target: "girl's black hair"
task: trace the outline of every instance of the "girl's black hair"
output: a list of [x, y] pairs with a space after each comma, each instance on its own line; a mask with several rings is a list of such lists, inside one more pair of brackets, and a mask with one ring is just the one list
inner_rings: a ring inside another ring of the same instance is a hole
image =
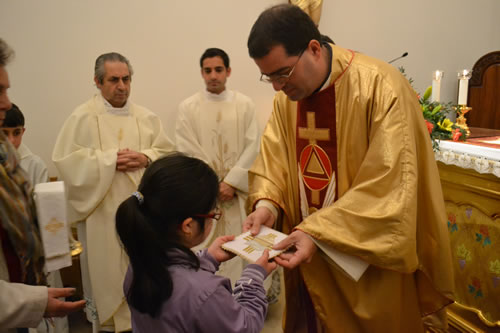
[[[133, 272], [132, 282], [126, 296], [130, 305], [142, 313], [147, 313], [154, 317], [159, 313], [162, 303], [172, 295], [173, 284], [168, 268], [172, 263], [169, 253], [169, 249], [180, 249], [189, 256], [191, 265], [194, 269], [198, 269], [200, 264], [195, 254], [188, 248], [181, 244], [179, 233], [179, 227], [184, 220], [197, 214], [207, 214], [215, 207], [218, 191], [218, 178], [214, 171], [205, 163], [198, 159], [186, 156], [180, 153], [173, 153], [154, 162], [147, 168], [143, 176], [138, 191], [143, 195], [143, 202], [132, 196], [121, 203], [116, 214], [116, 229], [125, 250], [129, 257]], [[204, 219], [196, 219], [200, 224], [202, 230], [204, 226]]]

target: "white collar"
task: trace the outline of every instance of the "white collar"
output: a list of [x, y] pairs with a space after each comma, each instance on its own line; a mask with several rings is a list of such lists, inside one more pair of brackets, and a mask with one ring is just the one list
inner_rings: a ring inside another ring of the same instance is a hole
[[204, 90], [204, 94], [206, 99], [210, 101], [218, 102], [223, 101], [229, 101], [233, 99], [234, 93], [233, 91], [226, 89], [224, 91], [219, 94], [215, 94], [210, 92], [206, 90]]
[[129, 115], [129, 103], [128, 99], [124, 106], [120, 108], [114, 107], [101, 95], [103, 94], [98, 94], [100, 97], [104, 105], [107, 112], [116, 115], [126, 116]]

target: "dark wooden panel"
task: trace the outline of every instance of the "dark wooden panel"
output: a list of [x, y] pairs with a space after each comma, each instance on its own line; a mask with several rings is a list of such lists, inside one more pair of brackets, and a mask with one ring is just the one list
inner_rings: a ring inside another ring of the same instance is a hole
[[500, 129], [500, 51], [496, 51], [487, 54], [479, 59], [473, 67], [472, 77], [469, 82], [468, 105], [473, 109], [466, 114], [468, 126], [493, 129]]

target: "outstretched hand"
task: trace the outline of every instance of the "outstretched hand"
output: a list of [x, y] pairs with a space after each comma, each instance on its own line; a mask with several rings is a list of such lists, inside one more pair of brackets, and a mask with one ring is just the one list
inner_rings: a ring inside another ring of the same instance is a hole
[[317, 247], [314, 242], [307, 234], [300, 230], [295, 230], [286, 238], [272, 247], [276, 250], [281, 250], [289, 247], [293, 245], [297, 249], [293, 252], [284, 252], [279, 256], [274, 258], [277, 263], [281, 266], [290, 269], [292, 269], [304, 262], [309, 263], [312, 259], [313, 255], [317, 252]]
[[259, 207], [248, 216], [243, 223], [243, 232], [250, 231], [253, 236], [257, 235], [260, 231], [261, 225], [267, 226], [271, 228], [273, 227], [275, 221], [275, 217], [271, 211], [265, 207]]
[[217, 261], [221, 263], [230, 259], [234, 257], [235, 255], [229, 252], [224, 250], [221, 246], [226, 242], [234, 240], [235, 236], [233, 235], [228, 235], [226, 236], [221, 236], [215, 239], [209, 247], [208, 246], [207, 252], [214, 257]]
[[266, 276], [270, 274], [273, 270], [277, 268], [277, 263], [273, 261], [269, 261], [269, 250], [267, 249], [265, 249], [262, 256], [254, 263], [261, 266], [266, 270], [267, 274]]
[[85, 300], [83, 300], [72, 302], [59, 300], [58, 298], [63, 297], [67, 297], [72, 295], [76, 292], [74, 288], [48, 288], [48, 301], [44, 315], [44, 317], [62, 317], [66, 316], [71, 313], [75, 312], [84, 308], [85, 304]]

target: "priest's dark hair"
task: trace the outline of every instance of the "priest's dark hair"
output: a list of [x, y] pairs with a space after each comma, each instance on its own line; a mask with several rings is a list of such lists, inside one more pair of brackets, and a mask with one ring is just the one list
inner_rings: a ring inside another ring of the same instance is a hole
[[324, 44], [328, 43], [336, 45], [335, 44], [335, 42], [327, 35], [321, 34], [321, 43]]
[[24, 127], [25, 123], [25, 119], [23, 115], [23, 114], [18, 107], [18, 106], [13, 103], [11, 109], [7, 110], [6, 112], [4, 121], [2, 127]]
[[124, 56], [118, 53], [114, 52], [109, 52], [111, 53], [106, 53], [99, 56], [96, 60], [94, 70], [94, 75], [98, 82], [102, 85], [106, 72], [104, 66], [106, 62], [121, 62], [126, 64], [128, 68], [131, 80], [133, 73], [133, 69], [128, 59]]
[[203, 232], [205, 219], [193, 217], [198, 214], [207, 214], [215, 207], [218, 193], [218, 178], [215, 172], [203, 161], [178, 153], [172, 153], [153, 162], [145, 171], [138, 189], [140, 200], [135, 196], [131, 196], [119, 205], [116, 215], [116, 230], [123, 246], [129, 257], [133, 276], [126, 297], [129, 304], [138, 311], [156, 317], [159, 313], [163, 302], [170, 298], [174, 286], [168, 268], [172, 263], [172, 259], [168, 252], [174, 249], [178, 249], [184, 252], [189, 258], [190, 264], [193, 269], [199, 269], [200, 263], [196, 255], [188, 248], [181, 243], [180, 232], [180, 226], [185, 219], [191, 217], [200, 224], [200, 228]]
[[5, 67], [12, 58], [14, 54], [14, 52], [4, 40], [0, 38], [0, 67]]
[[308, 15], [298, 7], [290, 4], [281, 4], [269, 8], [262, 12], [252, 27], [247, 44], [250, 57], [255, 59], [259, 59], [267, 55], [274, 46], [282, 45], [286, 51], [288, 56], [295, 56], [307, 48], [310, 41], [315, 40], [321, 42], [321, 35], [317, 27]]
[[200, 59], [200, 67], [203, 68], [203, 61], [207, 58], [220, 57], [223, 61], [224, 65], [226, 69], [230, 67], [230, 62], [229, 57], [225, 51], [221, 49], [217, 48], [209, 48], [205, 50]]

